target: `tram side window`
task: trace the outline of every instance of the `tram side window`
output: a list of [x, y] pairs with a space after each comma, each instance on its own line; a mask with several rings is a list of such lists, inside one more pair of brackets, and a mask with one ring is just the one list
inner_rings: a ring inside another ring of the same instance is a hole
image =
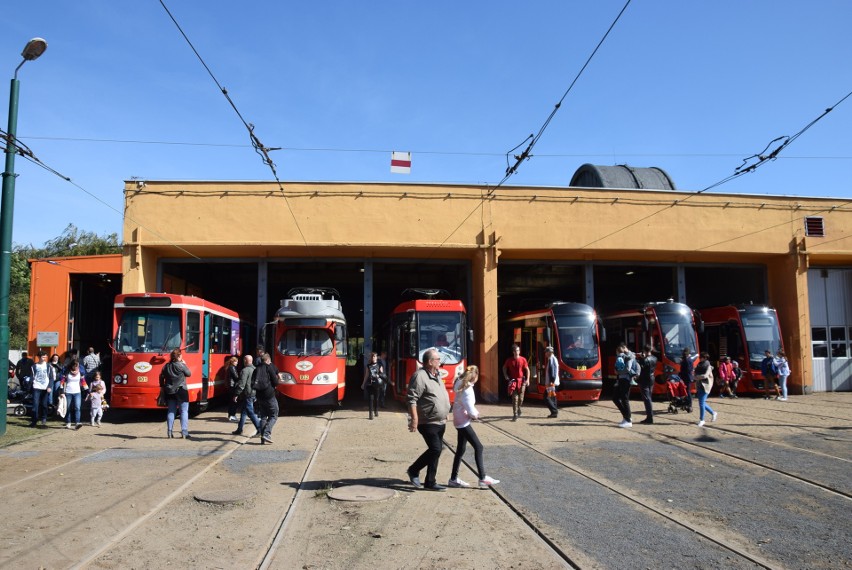
[[196, 311], [188, 311], [186, 315], [186, 334], [185, 332], [186, 343], [185, 350], [189, 353], [196, 353], [200, 351], [200, 314]]
[[346, 325], [338, 323], [335, 327], [335, 334], [336, 356], [339, 357], [347, 357], [346, 329]]
[[813, 327], [811, 330], [812, 354], [814, 358], [828, 358], [827, 330], [825, 327]]

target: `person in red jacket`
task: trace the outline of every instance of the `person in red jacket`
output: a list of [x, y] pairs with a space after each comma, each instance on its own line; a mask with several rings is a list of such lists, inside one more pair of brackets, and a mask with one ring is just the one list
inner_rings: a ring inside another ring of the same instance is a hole
[[724, 356], [720, 358], [718, 370], [718, 377], [720, 384], [720, 397], [733, 397], [734, 395], [731, 387], [735, 380], [735, 376], [730, 356]]
[[512, 398], [513, 410], [513, 422], [522, 415], [522, 408], [525, 390], [529, 384], [530, 376], [530, 369], [526, 358], [520, 356], [520, 348], [516, 343], [512, 347], [512, 356], [505, 361], [502, 370], [504, 377], [508, 382], [508, 389], [509, 393]]

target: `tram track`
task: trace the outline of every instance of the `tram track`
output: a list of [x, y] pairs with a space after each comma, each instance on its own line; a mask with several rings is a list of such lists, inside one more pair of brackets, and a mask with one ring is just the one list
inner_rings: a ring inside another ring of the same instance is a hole
[[[484, 421], [479, 425], [484, 425], [520, 445], [526, 449], [551, 461], [628, 502], [699, 536], [728, 552], [762, 568], [771, 569], [779, 568], [773, 562], [755, 553], [733, 546], [727, 538], [693, 522], [686, 518], [667, 511], [655, 506], [648, 501], [638, 497], [631, 491], [602, 478], [597, 474], [558, 458], [516, 435], [490, 421]], [[574, 568], [582, 568], [565, 550], [548, 537], [544, 531], [522, 513], [520, 509], [505, 492], [493, 486], [492, 491], [537, 534], [543, 538], [562, 558]], [[467, 468], [476, 469], [465, 461]]]
[[[686, 438], [654, 431], [646, 431], [630, 430], [631, 435], [643, 437], [664, 442], [675, 442], [686, 447], [697, 448], [715, 455], [735, 460], [753, 466], [768, 470], [788, 478], [794, 481], [806, 484], [847, 499], [852, 499], [852, 492], [837, 488], [777, 467], [765, 462], [758, 461], [732, 452], [707, 445]], [[754, 436], [734, 429], [715, 424], [713, 425], [705, 425], [702, 429], [713, 430], [731, 434], [764, 444], [797, 452], [811, 454], [825, 458], [846, 463], [852, 463], [851, 460], [822, 452]], [[673, 415], [666, 418], [681, 425], [693, 425], [692, 421], [682, 420]], [[572, 412], [576, 414], [595, 419], [603, 419], [598, 416]]]

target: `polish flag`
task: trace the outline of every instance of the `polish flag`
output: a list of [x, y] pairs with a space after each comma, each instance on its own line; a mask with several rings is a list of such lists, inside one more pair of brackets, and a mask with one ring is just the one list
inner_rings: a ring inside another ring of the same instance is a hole
[[411, 152], [392, 152], [391, 167], [391, 173], [410, 174], [411, 168]]

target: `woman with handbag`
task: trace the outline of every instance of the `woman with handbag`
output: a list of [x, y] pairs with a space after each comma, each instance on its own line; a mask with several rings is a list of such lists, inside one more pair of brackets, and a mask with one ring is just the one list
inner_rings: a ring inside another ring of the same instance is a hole
[[181, 437], [189, 440], [188, 425], [188, 413], [189, 403], [186, 377], [191, 376], [191, 371], [183, 360], [181, 351], [178, 347], [170, 353], [170, 362], [163, 367], [160, 376], [160, 385], [165, 395], [166, 404], [168, 408], [167, 417], [167, 438], [173, 438], [173, 426], [177, 409], [180, 408], [180, 415]]
[[701, 427], [705, 425], [704, 416], [705, 418], [705, 411], [710, 413], [712, 422], [716, 421], [718, 415], [706, 402], [713, 385], [713, 368], [710, 364], [708, 353], [704, 352], [700, 356], [700, 361], [695, 367], [695, 372], [694, 377], [697, 382], [697, 387], [696, 391], [699, 402], [699, 419], [698, 426]]

